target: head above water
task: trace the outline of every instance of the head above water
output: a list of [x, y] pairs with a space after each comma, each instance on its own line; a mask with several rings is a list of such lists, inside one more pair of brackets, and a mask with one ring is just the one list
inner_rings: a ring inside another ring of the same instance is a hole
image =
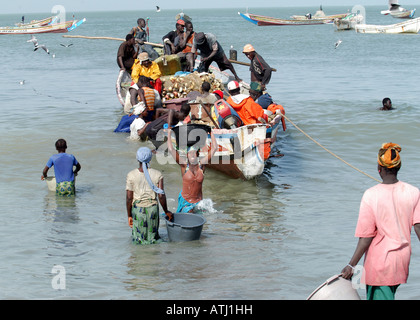
[[67, 145], [66, 140], [62, 139], [58, 139], [55, 144], [56, 150], [59, 151], [65, 151], [67, 149]]
[[390, 98], [387, 97], [383, 99], [382, 102], [383, 107], [381, 108], [384, 110], [391, 110], [392, 108], [392, 103]]

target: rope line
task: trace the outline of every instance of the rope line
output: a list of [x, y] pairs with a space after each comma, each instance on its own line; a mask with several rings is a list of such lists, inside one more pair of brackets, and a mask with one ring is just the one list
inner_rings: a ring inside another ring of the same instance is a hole
[[291, 123], [294, 127], [302, 133], [308, 138], [319, 146], [333, 156], [346, 164], [357, 171], [378, 182], [381, 183], [381, 181], [364, 172], [352, 165], [346, 161], [329, 150], [319, 143], [305, 132], [301, 129], [292, 121], [287, 117], [284, 115], [282, 115], [285, 119]]

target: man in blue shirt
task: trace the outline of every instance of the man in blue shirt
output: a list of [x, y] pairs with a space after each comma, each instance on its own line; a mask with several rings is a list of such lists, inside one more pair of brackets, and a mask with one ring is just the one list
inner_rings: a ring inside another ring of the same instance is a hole
[[[73, 155], [66, 153], [67, 145], [65, 139], [60, 139], [56, 141], [55, 146], [58, 153], [51, 156], [48, 161], [43, 171], [43, 175], [41, 176], [41, 180], [43, 180], [47, 177], [47, 173], [50, 168], [54, 165], [54, 169], [56, 181], [56, 194], [64, 196], [70, 196], [75, 194], [75, 177], [81, 168], [80, 164]], [[74, 165], [76, 167], [74, 171], [73, 170]]]

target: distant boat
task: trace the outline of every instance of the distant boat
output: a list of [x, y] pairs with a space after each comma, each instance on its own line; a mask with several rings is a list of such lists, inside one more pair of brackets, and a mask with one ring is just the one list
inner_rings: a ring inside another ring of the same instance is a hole
[[325, 16], [325, 18], [314, 19], [310, 18], [302, 18], [288, 19], [290, 20], [284, 19], [276, 18], [265, 16], [257, 15], [249, 13], [244, 13], [238, 12], [238, 14], [246, 20], [250, 22], [259, 26], [263, 26], [286, 25], [316, 25], [330, 23], [337, 17], [343, 17], [348, 14], [337, 15], [331, 16]]
[[350, 30], [355, 29], [355, 26], [364, 22], [364, 17], [359, 14], [351, 13], [346, 16], [347, 17], [342, 18], [338, 18], [334, 19], [334, 24], [336, 28], [338, 31], [345, 30]]
[[187, 15], [183, 13], [185, 12], [182, 12], [180, 13], [175, 16], [175, 20], [177, 20], [181, 19], [185, 21], [190, 21], [193, 19], [191, 18]]
[[386, 15], [390, 15], [395, 18], [401, 18], [410, 19], [414, 16], [416, 9], [408, 10], [404, 8], [403, 8], [399, 5], [398, 0], [389, 0], [388, 3], [388, 10], [385, 10], [381, 11], [381, 14]]
[[55, 23], [58, 17], [56, 16], [52, 16], [41, 20], [33, 20], [29, 22], [25, 23], [21, 22], [22, 23], [16, 23], [15, 25], [18, 27], [33, 27], [49, 25], [50, 24]]
[[292, 14], [291, 19], [300, 20], [327, 20], [329, 21], [338, 18], [342, 18], [348, 15], [348, 13], [332, 15], [325, 15], [324, 11], [323, 10], [321, 5], [320, 8], [313, 16], [311, 13], [309, 13], [305, 15], [293, 15]]
[[360, 24], [355, 26], [356, 33], [385, 33], [389, 34], [408, 33], [413, 33], [415, 34], [419, 32], [420, 28], [420, 18], [415, 18], [417, 19], [412, 19], [402, 22], [396, 24], [388, 25], [374, 25]]
[[78, 21], [74, 20], [62, 23], [58, 23], [41, 26], [32, 26], [10, 27], [0, 27], [0, 34], [28, 34], [51, 33], [64, 33], [72, 31], [86, 21], [85, 17], [84, 19]]

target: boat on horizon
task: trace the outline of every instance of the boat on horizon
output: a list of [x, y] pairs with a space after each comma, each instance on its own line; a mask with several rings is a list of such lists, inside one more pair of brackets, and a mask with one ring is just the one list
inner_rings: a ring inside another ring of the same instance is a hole
[[364, 19], [365, 20], [363, 15], [354, 13], [349, 14], [343, 18], [335, 18], [333, 22], [337, 30], [338, 31], [355, 29], [356, 25], [364, 23]]
[[409, 19], [413, 19], [416, 9], [408, 10], [400, 6], [398, 0], [389, 0], [388, 3], [388, 10], [385, 10], [381, 11], [381, 14], [386, 15], [390, 15], [395, 18]]
[[85, 22], [87, 18], [82, 18], [84, 19], [78, 21], [76, 20], [71, 20], [66, 22], [60, 23], [55, 23], [44, 25], [29, 25], [10, 27], [0, 27], [0, 35], [11, 34], [29, 34], [52, 33], [64, 33], [69, 32], [75, 29]]
[[35, 27], [44, 26], [52, 24], [56, 22], [58, 18], [58, 16], [52, 16], [47, 18], [39, 20], [33, 20], [29, 22], [25, 23], [20, 22], [15, 24], [16, 27]]
[[335, 18], [345, 17], [348, 13], [329, 16], [326, 16], [322, 18], [311, 18], [303, 16], [293, 16], [292, 15], [293, 19], [284, 19], [265, 16], [248, 13], [244, 13], [238, 12], [239, 15], [246, 20], [256, 25], [261, 26], [290, 25], [288, 26], [307, 25], [318, 25], [332, 23]]

